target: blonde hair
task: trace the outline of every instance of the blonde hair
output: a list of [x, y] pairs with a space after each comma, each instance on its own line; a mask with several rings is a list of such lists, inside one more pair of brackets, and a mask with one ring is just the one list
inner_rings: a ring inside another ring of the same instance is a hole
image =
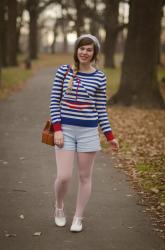
[[70, 78], [68, 82], [68, 86], [67, 91], [70, 92], [72, 90], [74, 77], [76, 76], [78, 71], [75, 65], [73, 64], [71, 67], [72, 71], [73, 69], [73, 74], [71, 78]]

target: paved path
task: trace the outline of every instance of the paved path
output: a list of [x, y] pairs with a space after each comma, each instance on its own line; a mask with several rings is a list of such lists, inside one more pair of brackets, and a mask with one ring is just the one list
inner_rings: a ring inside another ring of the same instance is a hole
[[[29, 80], [22, 91], [14, 94], [7, 100], [0, 103], [0, 249], [5, 250], [109, 250], [161, 250], [165, 249], [164, 242], [152, 231], [152, 227], [148, 217], [142, 212], [143, 207], [136, 205], [138, 198], [129, 185], [126, 176], [120, 170], [113, 167], [109, 156], [99, 153], [95, 164], [93, 194], [85, 213], [85, 230], [78, 234], [70, 233], [69, 229], [73, 214], [75, 205], [77, 185], [76, 172], [76, 167], [74, 173], [69, 192], [67, 197], [66, 208], [68, 223], [65, 228], [57, 228], [53, 222], [53, 182], [55, 174], [55, 165], [53, 149], [40, 143], [41, 130], [48, 114], [49, 97], [54, 73], [52, 69], [45, 69]], [[41, 236], [32, 236], [36, 232], [42, 232]], [[6, 233], [17, 235], [14, 237], [6, 237]], [[24, 215], [24, 219], [20, 219], [20, 215]]]

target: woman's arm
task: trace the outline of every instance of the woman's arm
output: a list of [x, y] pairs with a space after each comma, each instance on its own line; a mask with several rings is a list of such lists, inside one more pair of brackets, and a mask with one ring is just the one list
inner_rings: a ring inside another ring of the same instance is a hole
[[53, 124], [54, 130], [56, 132], [61, 130], [61, 125], [60, 108], [60, 104], [62, 96], [63, 88], [63, 84], [64, 76], [66, 72], [67, 68], [67, 65], [63, 65], [59, 67], [56, 73], [53, 84], [51, 93], [50, 110], [50, 114], [51, 120]]
[[110, 141], [111, 145], [113, 150], [118, 150], [119, 145], [112, 132], [111, 126], [109, 121], [108, 116], [106, 109], [106, 78], [104, 74], [103, 75], [100, 81], [100, 86], [97, 91], [96, 94], [96, 108], [98, 115], [98, 120], [100, 127], [107, 139], [107, 141]]
[[108, 141], [114, 139], [114, 135], [113, 135], [112, 131], [108, 117], [106, 109], [106, 78], [104, 74], [103, 75], [100, 80], [100, 85], [96, 93], [96, 108], [98, 115], [98, 121], [101, 128], [101, 129], [105, 135]]

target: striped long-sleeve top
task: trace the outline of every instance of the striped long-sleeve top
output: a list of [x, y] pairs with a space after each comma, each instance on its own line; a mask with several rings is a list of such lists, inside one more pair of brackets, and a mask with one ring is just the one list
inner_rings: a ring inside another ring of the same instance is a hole
[[73, 76], [73, 70], [67, 65], [61, 65], [58, 69], [54, 79], [51, 95], [50, 111], [50, 115], [53, 126], [55, 131], [61, 130], [61, 124], [74, 125], [84, 127], [97, 127], [99, 124], [101, 128], [107, 139], [107, 140], [111, 140], [114, 138], [110, 124], [108, 118], [106, 108], [106, 79], [105, 74], [101, 71], [96, 69], [96, 72], [89, 73], [77, 72], [77, 73], [73, 80], [72, 91], [70, 92], [67, 91], [69, 79]]

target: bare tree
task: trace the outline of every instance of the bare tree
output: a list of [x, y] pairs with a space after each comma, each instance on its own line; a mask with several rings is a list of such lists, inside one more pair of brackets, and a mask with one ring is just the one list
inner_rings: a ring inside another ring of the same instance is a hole
[[[94, 19], [96, 18], [91, 18], [90, 23], [90, 33], [96, 36], [97, 37], [99, 37], [99, 31], [100, 23], [99, 23]], [[96, 14], [97, 12], [97, 8], [99, 1], [97, 0], [93, 0], [93, 10]]]
[[3, 44], [4, 28], [4, 11], [5, 1], [3, 0], [1, 1], [0, 2], [0, 89], [2, 85], [1, 69], [2, 67], [3, 53]]
[[21, 27], [23, 27], [23, 13], [25, 9], [25, 0], [21, 0], [23, 1], [18, 1], [17, 4], [17, 26], [16, 24], [17, 28], [17, 53], [20, 53], [21, 51], [19, 45], [19, 41], [20, 37]]
[[7, 0], [1, 0], [0, 3], [0, 50], [1, 64], [3, 67], [7, 66], [7, 40], [6, 42], [7, 38], [7, 22], [6, 18], [7, 8]]
[[37, 25], [38, 18], [40, 13], [44, 11], [46, 7], [53, 3], [61, 3], [61, 1], [59, 0], [26, 0], [26, 8], [29, 12], [30, 17], [29, 30], [29, 50], [30, 58], [32, 59], [36, 59], [38, 55], [38, 23]]
[[82, 11], [83, 3], [84, 5], [84, 0], [74, 0], [74, 4], [76, 9], [77, 14], [76, 15], [76, 21], [75, 26], [76, 24], [76, 30], [77, 36], [79, 36], [83, 33], [84, 29], [84, 17], [85, 13]]
[[37, 41], [38, 37], [37, 34], [38, 26], [37, 28], [38, 11], [39, 0], [27, 0], [27, 2], [26, 7], [29, 12], [30, 19], [29, 28], [29, 50], [30, 58], [32, 59], [36, 59], [37, 57], [38, 50]]
[[128, 26], [124, 23], [119, 24], [118, 20], [119, 10], [119, 2], [122, 0], [105, 0], [102, 2], [106, 5], [105, 6], [104, 10], [101, 12], [96, 11], [96, 9], [91, 7], [85, 2], [84, 1], [82, 11], [84, 14], [84, 16], [90, 18], [93, 26], [93, 22], [97, 22], [99, 24], [104, 28], [106, 35], [103, 47], [104, 47], [103, 51], [105, 58], [105, 67], [115, 67], [114, 61], [115, 47], [116, 46], [118, 33]]
[[162, 7], [162, 0], [147, 0], [143, 1], [135, 0], [131, 2], [130, 9], [130, 13], [128, 31], [128, 35], [125, 48], [125, 52], [123, 64], [122, 69], [121, 81], [119, 89], [116, 95], [112, 96], [112, 103], [120, 103], [126, 105], [132, 105], [134, 104], [144, 106], [142, 105], [149, 106], [160, 107], [164, 106], [162, 98], [160, 94], [159, 89], [157, 78], [157, 73], [156, 69], [158, 54], [158, 45], [160, 34], [161, 11]]
[[104, 26], [106, 34], [104, 46], [104, 50], [105, 60], [104, 65], [105, 63], [105, 67], [110, 67], [114, 68], [115, 66], [114, 60], [115, 48], [117, 40], [119, 23], [118, 21], [119, 9], [119, 0], [104, 0], [106, 6], [105, 11], [105, 17]]
[[8, 12], [8, 34], [7, 38], [8, 56], [8, 64], [12, 66], [16, 66], [17, 64], [17, 32], [16, 27], [17, 9], [17, 1], [15, 0], [7, 0]]
[[55, 47], [57, 35], [57, 31], [58, 23], [59, 22], [55, 21], [53, 29], [53, 40], [51, 46], [51, 53], [54, 54], [55, 52]]

